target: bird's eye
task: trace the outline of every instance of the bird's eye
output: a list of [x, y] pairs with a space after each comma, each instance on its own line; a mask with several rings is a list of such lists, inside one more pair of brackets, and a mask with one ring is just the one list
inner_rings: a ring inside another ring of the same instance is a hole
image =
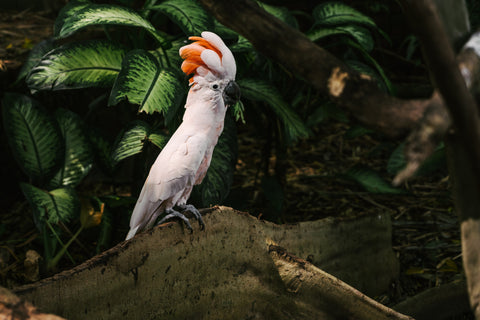
[[214, 89], [218, 89], [219, 85], [218, 87], [218, 84], [213, 84], [212, 88]]

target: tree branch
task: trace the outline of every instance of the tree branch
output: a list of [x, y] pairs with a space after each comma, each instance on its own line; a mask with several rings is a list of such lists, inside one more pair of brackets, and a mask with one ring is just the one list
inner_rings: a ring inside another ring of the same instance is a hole
[[[349, 69], [337, 58], [313, 43], [304, 35], [266, 12], [250, 0], [200, 0], [207, 9], [221, 22], [246, 37], [256, 48], [259, 52], [283, 65], [299, 78], [307, 79], [314, 87], [350, 112], [362, 123], [379, 131], [392, 138], [402, 137], [411, 131], [405, 147], [408, 167], [395, 178], [394, 183], [398, 185], [413, 175], [418, 167], [429, 157], [444, 136], [451, 123], [442, 96], [435, 92], [430, 99], [418, 100], [403, 100], [392, 97], [379, 90], [367, 77]], [[463, 75], [470, 78], [469, 86], [479, 76], [478, 57], [469, 50], [464, 50], [457, 61], [464, 71]]]
[[432, 102], [428, 100], [401, 100], [391, 96], [379, 90], [377, 86], [368, 76], [360, 74], [350, 69], [341, 61], [334, 56], [310, 41], [306, 36], [269, 14], [252, 1], [248, 0], [201, 0], [200, 2], [222, 23], [243, 35], [252, 43], [259, 52], [283, 65], [298, 77], [307, 80], [315, 88], [349, 111], [354, 116], [366, 125], [375, 129], [391, 137], [403, 136], [412, 129]]

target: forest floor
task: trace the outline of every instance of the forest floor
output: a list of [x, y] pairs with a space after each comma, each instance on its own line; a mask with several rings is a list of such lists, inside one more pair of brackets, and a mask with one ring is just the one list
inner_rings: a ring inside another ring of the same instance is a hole
[[[400, 261], [401, 271], [399, 280], [387, 294], [375, 298], [385, 304], [392, 304], [429, 288], [464, 278], [462, 264], [459, 225], [449, 190], [449, 181], [445, 170], [423, 177], [418, 177], [401, 187], [408, 192], [401, 194], [380, 194], [368, 192], [355, 182], [345, 179], [344, 174], [351, 168], [359, 164], [367, 166], [380, 174], [387, 182], [394, 178], [386, 172], [387, 159], [399, 141], [389, 141], [372, 133], [351, 139], [345, 138], [349, 125], [342, 123], [327, 123], [315, 129], [311, 138], [297, 143], [288, 150], [286, 165], [285, 204], [280, 214], [272, 217], [265, 205], [265, 195], [262, 190], [261, 183], [263, 173], [261, 169], [262, 147], [265, 143], [255, 132], [255, 128], [239, 123], [239, 159], [230, 198], [238, 194], [249, 200], [234, 207], [279, 223], [314, 220], [329, 216], [338, 217], [361, 213], [371, 215], [387, 212], [391, 215], [393, 227], [393, 247]], [[44, 15], [30, 12], [10, 13], [0, 13], [0, 72], [18, 69], [33, 45], [50, 36], [53, 20]], [[24, 270], [25, 252], [38, 235], [25, 201], [19, 201], [2, 213], [2, 225], [0, 245], [0, 278], [2, 285], [17, 284]], [[277, 159], [270, 157], [272, 167]]]

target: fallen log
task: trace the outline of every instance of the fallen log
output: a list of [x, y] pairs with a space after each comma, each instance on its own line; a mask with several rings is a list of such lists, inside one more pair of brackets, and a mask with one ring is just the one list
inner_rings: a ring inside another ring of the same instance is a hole
[[[333, 218], [282, 226], [260, 220], [227, 207], [217, 207], [203, 217], [207, 227], [203, 233], [196, 227], [191, 235], [176, 221], [155, 228], [115, 247], [70, 270], [33, 284], [17, 288], [15, 292], [22, 298], [30, 301], [43, 311], [58, 314], [69, 319], [143, 319], [147, 318], [180, 319], [202, 318], [215, 319], [261, 318], [282, 319], [333, 319], [344, 318], [367, 319], [410, 319], [379, 304], [337, 278], [319, 269], [307, 259], [341, 277], [350, 278], [349, 282], [372, 292], [387, 289], [390, 283], [398, 274], [398, 263], [391, 247], [391, 230], [389, 215], [361, 216], [347, 219]], [[287, 247], [290, 253], [277, 246]]]

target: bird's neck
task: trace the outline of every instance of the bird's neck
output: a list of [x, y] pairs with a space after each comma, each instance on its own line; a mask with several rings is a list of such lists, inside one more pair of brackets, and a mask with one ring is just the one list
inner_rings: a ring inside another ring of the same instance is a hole
[[198, 133], [203, 132], [208, 135], [218, 136], [223, 129], [223, 125], [225, 116], [226, 109], [223, 103], [223, 99], [220, 97], [219, 99], [205, 100], [190, 100], [196, 102], [186, 105], [186, 109], [183, 117], [183, 121], [182, 125], [188, 125], [190, 128]]

